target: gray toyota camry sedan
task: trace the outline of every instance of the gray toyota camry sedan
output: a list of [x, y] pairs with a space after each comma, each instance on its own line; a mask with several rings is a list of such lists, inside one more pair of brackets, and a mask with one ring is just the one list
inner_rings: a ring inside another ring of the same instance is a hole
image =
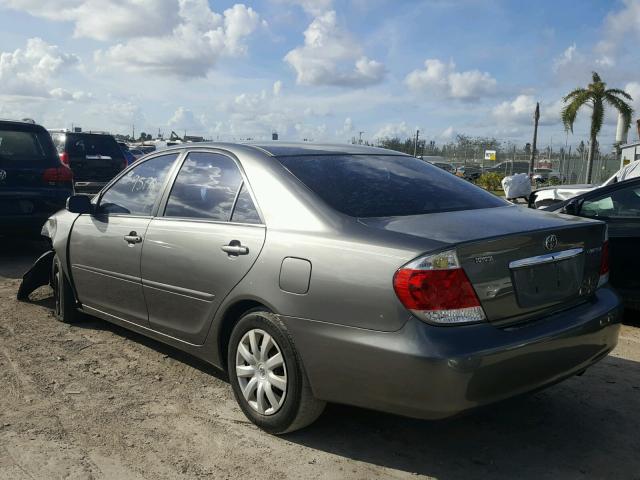
[[49, 219], [43, 230], [54, 247], [25, 276], [20, 297], [40, 283], [52, 283], [58, 320], [75, 323], [85, 314], [99, 317], [177, 347], [226, 371], [238, 404], [250, 420], [268, 432], [279, 434], [305, 427], [319, 416], [326, 402], [337, 402], [426, 419], [442, 418], [552, 384], [579, 373], [607, 355], [616, 346], [621, 312], [618, 298], [608, 285], [607, 230], [603, 222], [519, 208], [426, 162], [394, 151], [359, 146], [274, 143], [244, 144], [186, 144], [146, 156], [121, 173], [95, 197], [73, 196], [65, 209]]

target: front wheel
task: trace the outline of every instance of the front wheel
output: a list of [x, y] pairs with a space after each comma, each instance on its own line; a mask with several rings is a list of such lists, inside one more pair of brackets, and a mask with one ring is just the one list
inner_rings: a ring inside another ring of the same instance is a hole
[[243, 316], [234, 328], [231, 335], [228, 353], [228, 371], [235, 398], [246, 416], [255, 424], [271, 434], [282, 434], [303, 428], [314, 422], [324, 409], [325, 403], [314, 398], [299, 355], [286, 328], [275, 314], [262, 311], [253, 311]]

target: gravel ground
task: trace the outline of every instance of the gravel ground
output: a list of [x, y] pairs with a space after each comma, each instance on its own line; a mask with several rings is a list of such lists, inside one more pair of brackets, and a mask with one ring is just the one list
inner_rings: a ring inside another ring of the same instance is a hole
[[40, 289], [29, 304], [15, 301], [20, 276], [42, 250], [43, 244], [0, 241], [0, 479], [130, 479], [215, 478], [399, 479], [420, 477], [444, 479], [499, 478], [510, 479], [583, 478], [640, 479], [640, 322], [628, 314], [617, 350], [586, 373], [539, 393], [503, 403], [458, 419], [436, 422], [420, 421], [332, 404], [314, 426], [282, 438], [269, 436], [248, 423], [235, 404], [224, 374], [171, 348], [96, 319], [72, 327], [56, 322], [51, 314], [52, 300], [49, 288]]

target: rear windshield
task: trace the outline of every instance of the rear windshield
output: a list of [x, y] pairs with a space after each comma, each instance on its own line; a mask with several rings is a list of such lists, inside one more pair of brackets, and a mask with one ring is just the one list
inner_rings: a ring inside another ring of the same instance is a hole
[[380, 155], [333, 155], [321, 156], [277, 157], [280, 162], [319, 197], [336, 210], [354, 217], [376, 217], [414, 215], [448, 211], [477, 209], [504, 206], [506, 202], [474, 185], [428, 163], [413, 157]]
[[66, 151], [71, 156], [98, 156], [109, 156], [114, 159], [122, 159], [124, 155], [114, 138], [108, 135], [86, 134], [79, 135], [67, 134], [66, 145]]
[[55, 152], [49, 134], [42, 131], [37, 131], [4, 129], [0, 128], [0, 163], [42, 163], [50, 160], [55, 157]]

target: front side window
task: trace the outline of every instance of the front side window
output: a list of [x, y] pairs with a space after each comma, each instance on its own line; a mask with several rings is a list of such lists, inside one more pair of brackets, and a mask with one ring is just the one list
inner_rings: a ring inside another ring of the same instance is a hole
[[196, 218], [223, 221], [229, 221], [234, 203], [242, 181], [242, 176], [235, 162], [229, 157], [220, 154], [205, 152], [191, 152], [185, 160], [177, 176], [166, 205], [165, 216], [170, 217]]
[[322, 156], [305, 156], [277, 157], [280, 162], [311, 190], [334, 209], [354, 217], [373, 217], [414, 215], [448, 211], [480, 209], [508, 205], [505, 201], [424, 161], [408, 156], [374, 155], [326, 155]]
[[154, 204], [157, 200], [167, 175], [179, 153], [173, 153], [152, 158], [138, 165], [112, 185], [101, 198], [99, 208], [100, 213], [113, 214], [125, 214], [145, 216], [151, 216]]
[[621, 218], [636, 218], [640, 217], [640, 186], [634, 185], [621, 188], [604, 196], [583, 201], [580, 211], [581, 216], [592, 217]]

